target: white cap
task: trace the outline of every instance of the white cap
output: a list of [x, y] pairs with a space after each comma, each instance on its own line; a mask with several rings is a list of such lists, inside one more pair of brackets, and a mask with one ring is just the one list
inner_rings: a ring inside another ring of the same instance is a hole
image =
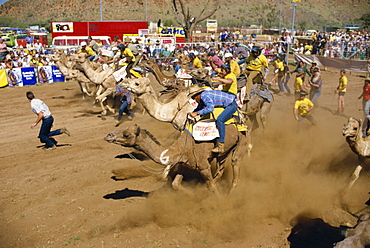
[[230, 53], [227, 53], [223, 56], [226, 58], [232, 57], [234, 56]]
[[179, 60], [178, 59], [174, 59], [173, 62], [176, 63], [174, 62], [179, 62]]
[[87, 44], [87, 43], [83, 41], [83, 43], [82, 41], [80, 45], [82, 46], [86, 46]]
[[113, 47], [112, 50], [113, 51], [117, 51], [120, 50], [116, 47]]

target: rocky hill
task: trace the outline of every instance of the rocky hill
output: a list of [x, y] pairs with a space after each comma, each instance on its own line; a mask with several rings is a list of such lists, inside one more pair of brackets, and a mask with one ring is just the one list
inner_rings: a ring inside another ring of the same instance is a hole
[[[102, 2], [102, 12], [103, 20], [144, 20], [156, 22], [161, 18], [163, 25], [177, 25], [172, 11], [171, 0], [63, 0], [10, 0], [0, 6], [0, 24], [9, 26], [9, 22], [16, 22], [20, 25], [48, 24], [51, 21], [57, 21], [100, 20], [100, 2]], [[282, 12], [281, 22], [283, 27], [291, 27], [292, 7], [293, 6], [290, 0], [262, 0], [258, 1], [250, 0], [240, 0], [236, 1], [218, 0], [220, 7], [216, 13], [210, 18], [219, 20], [219, 26], [242, 27], [248, 26], [252, 24], [263, 24], [264, 27], [275, 27], [279, 25], [280, 9]], [[370, 12], [370, 0], [303, 0], [297, 4], [295, 23], [295, 28], [306, 29], [321, 29], [325, 26], [334, 26], [341, 27], [347, 24], [354, 24], [364, 14]], [[184, 0], [191, 13], [199, 13], [201, 3], [197, 0]]]

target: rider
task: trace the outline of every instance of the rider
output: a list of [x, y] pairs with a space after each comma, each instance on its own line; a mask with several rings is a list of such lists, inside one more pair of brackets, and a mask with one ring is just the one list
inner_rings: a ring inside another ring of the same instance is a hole
[[221, 67], [219, 74], [222, 77], [215, 77], [211, 79], [214, 81], [219, 81], [222, 85], [222, 91], [230, 93], [234, 95], [237, 95], [237, 81], [236, 76], [231, 70], [230, 66], [227, 64], [223, 64]]
[[96, 54], [90, 46], [87, 46], [87, 42], [83, 41], [80, 45], [81, 45], [81, 49], [77, 52], [80, 53], [85, 53], [89, 55], [88, 59], [91, 61], [95, 60]]
[[188, 57], [189, 57], [191, 65], [191, 67], [194, 67], [198, 69], [202, 69], [203, 67], [201, 62], [199, 58], [197, 56], [196, 57], [194, 53], [189, 53]]
[[268, 62], [266, 58], [262, 53], [261, 55], [261, 48], [257, 46], [253, 46], [251, 50], [251, 53], [246, 62], [247, 63], [247, 67], [244, 73], [248, 76], [246, 84], [246, 99], [244, 100], [249, 100], [249, 94], [250, 94], [253, 82], [254, 79], [261, 74], [262, 74], [262, 70], [263, 66], [265, 71], [263, 79], [265, 79], [268, 73]]
[[219, 136], [218, 140], [217, 145], [211, 152], [217, 153], [221, 153], [225, 152], [224, 148], [225, 136], [226, 131], [225, 122], [234, 114], [238, 107], [238, 106], [235, 100], [236, 99], [235, 95], [224, 92], [217, 90], [207, 90], [196, 94], [191, 97], [198, 103], [198, 107], [190, 114], [191, 117], [195, 117], [198, 115], [206, 115], [212, 113], [215, 107], [223, 107], [224, 109], [221, 114], [217, 117], [216, 124], [219, 131]]
[[235, 75], [237, 78], [240, 74], [240, 67], [237, 62], [233, 59], [233, 55], [231, 53], [227, 53], [224, 55], [224, 59], [227, 65], [228, 64], [230, 66], [231, 70]]
[[131, 78], [131, 73], [130, 71], [133, 66], [135, 61], [135, 57], [131, 51], [127, 46], [126, 44], [120, 44], [117, 46], [120, 50], [121, 54], [121, 59], [126, 58], [126, 62], [124, 63], [127, 63], [126, 70], [127, 75], [126, 76], [127, 78]]

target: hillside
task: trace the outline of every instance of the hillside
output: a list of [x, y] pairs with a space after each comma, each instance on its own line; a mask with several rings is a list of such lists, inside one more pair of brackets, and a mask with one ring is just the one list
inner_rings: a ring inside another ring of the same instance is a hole
[[[100, 0], [35, 0], [31, 1], [23, 0], [10, 0], [0, 6], [0, 23], [2, 26], [17, 22], [18, 26], [23, 25], [46, 24], [51, 21], [86, 20], [100, 20]], [[257, 1], [247, 0], [235, 1], [219, 0], [220, 6], [219, 10], [210, 18], [219, 20], [219, 26], [242, 27], [260, 23], [267, 27], [275, 27], [279, 25], [279, 21], [280, 7], [282, 7], [282, 26], [291, 28], [292, 4], [290, 0], [263, 0]], [[355, 23], [364, 14], [370, 12], [370, 0], [302, 0], [301, 4], [297, 2], [295, 27], [302, 29], [322, 29], [323, 26], [342, 26]], [[156, 22], [161, 18], [163, 25], [177, 25], [173, 15], [171, 6], [169, 0], [103, 0], [103, 20], [146, 20]], [[184, 0], [192, 13], [200, 12], [199, 1], [194, 0]]]

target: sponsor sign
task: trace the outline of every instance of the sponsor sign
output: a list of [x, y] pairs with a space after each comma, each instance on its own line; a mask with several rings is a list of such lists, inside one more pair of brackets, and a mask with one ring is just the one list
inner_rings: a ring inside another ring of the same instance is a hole
[[159, 27], [158, 30], [159, 35], [164, 36], [170, 36], [181, 37], [185, 37], [185, 33], [183, 29], [184, 28], [178, 27]]
[[193, 129], [193, 136], [195, 140], [200, 141], [209, 141], [219, 137], [219, 133], [215, 123], [214, 121], [210, 122], [205, 122], [201, 121], [194, 124]]
[[73, 22], [53, 22], [52, 25], [52, 29], [54, 33], [64, 33], [73, 32]]

